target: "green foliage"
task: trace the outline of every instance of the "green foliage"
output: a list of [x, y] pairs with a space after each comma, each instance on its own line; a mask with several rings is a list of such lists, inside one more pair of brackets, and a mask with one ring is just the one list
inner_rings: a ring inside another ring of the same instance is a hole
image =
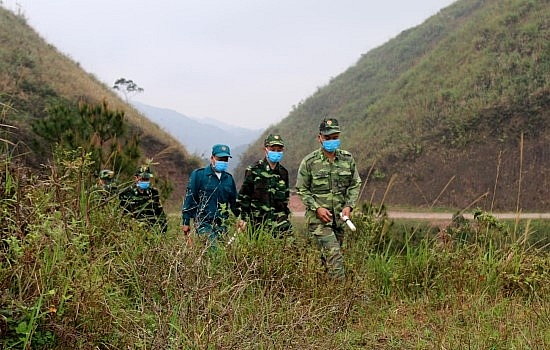
[[[189, 241], [179, 232], [179, 215], [171, 216], [167, 235], [161, 235], [124, 216], [115, 199], [106, 199], [91, 189], [91, 175], [94, 165], [89, 154], [78, 149], [74, 151], [59, 151], [47, 177], [40, 179], [4, 161], [0, 191], [2, 195], [0, 257], [0, 344], [2, 348], [86, 349], [99, 347], [107, 349], [256, 348], [433, 348], [444, 342], [451, 349], [467, 343], [478, 349], [494, 343], [500, 348], [524, 348], [536, 344], [546, 348], [550, 343], [545, 334], [549, 318], [550, 275], [548, 251], [526, 243], [527, 232], [516, 240], [500, 234], [507, 226], [480, 212], [472, 222], [464, 222], [478, 239], [464, 241], [425, 226], [402, 226], [389, 220], [384, 206], [364, 204], [351, 217], [358, 231], [348, 233], [344, 249], [347, 278], [342, 282], [327, 278], [316, 249], [309, 244], [302, 222], [294, 222], [295, 236], [277, 240], [264, 230], [237, 232], [233, 229], [235, 218], [228, 222], [230, 230], [216, 251], [208, 250], [204, 238], [193, 235]], [[494, 324], [501, 324], [501, 335], [493, 333]]]
[[[283, 136], [288, 144], [284, 162], [290, 173], [296, 173], [301, 159], [308, 153], [319, 146], [315, 138], [320, 120], [327, 115], [336, 116], [342, 127], [342, 148], [352, 151], [363, 179], [376, 162], [370, 188], [378, 194], [374, 199], [380, 202], [386, 180], [398, 173], [402, 185], [396, 186], [386, 199], [386, 203], [417, 206], [425, 204], [423, 193], [433, 190], [435, 180], [443, 173], [460, 173], [464, 162], [470, 162], [469, 171], [461, 174], [465, 181], [452, 183], [448, 190], [462, 194], [488, 187], [485, 180], [494, 174], [494, 168], [486, 166], [502, 151], [509, 152], [516, 147], [521, 134], [536, 148], [545, 148], [549, 126], [550, 86], [550, 27], [548, 23], [549, 1], [516, 0], [496, 1], [462, 0], [453, 3], [419, 25], [404, 31], [384, 44], [363, 54], [357, 62], [309, 97], [295, 106], [287, 118], [273, 127]], [[502, 197], [511, 197], [518, 178], [514, 172], [504, 172], [500, 177]], [[524, 204], [531, 210], [543, 210], [547, 193], [537, 194], [530, 188]], [[550, 163], [550, 158], [534, 152], [533, 168], [529, 174], [534, 182]], [[442, 196], [443, 206], [462, 207], [468, 202], [462, 197]], [[249, 164], [258, 156], [252, 150], [242, 158], [242, 164]], [[261, 138], [250, 148], [257, 151]], [[503, 203], [505, 209], [517, 209]]]
[[[128, 219], [120, 211], [114, 197], [106, 200], [90, 189], [98, 155], [89, 145], [103, 144], [108, 150], [102, 159], [111, 161], [114, 141], [101, 142], [83, 116], [102, 119], [103, 107], [92, 106], [82, 114], [78, 107], [66, 107], [50, 115], [66, 125], [64, 129], [45, 123], [43, 127], [62, 134], [46, 177], [10, 163], [8, 143], [0, 161], [0, 348], [90, 349], [327, 348], [341, 349], [452, 348], [550, 348], [550, 274], [546, 223], [505, 223], [477, 208], [472, 221], [458, 214], [448, 228], [389, 221], [382, 205], [365, 204], [351, 217], [359, 230], [348, 233], [344, 251], [347, 274], [346, 282], [336, 283], [325, 276], [317, 251], [308, 244], [304, 229], [296, 222], [295, 239], [274, 240], [267, 231], [237, 233], [233, 244], [222, 244], [218, 252], [207, 251], [201, 238], [193, 236], [190, 244], [179, 232], [178, 214], [171, 218], [169, 232], [163, 237]], [[289, 170], [296, 170], [299, 159], [315, 147], [318, 122], [326, 113], [339, 117], [344, 129], [343, 144], [354, 152], [359, 165], [368, 168], [376, 160], [375, 179], [393, 178], [393, 171], [409, 159], [416, 160], [437, 147], [460, 150], [487, 137], [503, 141], [516, 139], [519, 130], [529, 137], [545, 134], [550, 62], [547, 17], [548, 1], [493, 1], [461, 0], [427, 21], [363, 56], [355, 65], [297, 106], [277, 131], [287, 140]], [[18, 115], [22, 120], [27, 113], [39, 118], [44, 96], [55, 96], [51, 85], [43, 82], [37, 68], [46, 59], [31, 49], [0, 49], [0, 73], [15, 79], [2, 79], [17, 106], [35, 106]], [[15, 26], [11, 19], [0, 21], [2, 43], [22, 36], [7, 29]], [[427, 174], [405, 168], [413, 176], [434, 177], [433, 168]], [[79, 133], [67, 132], [69, 127], [84, 129]]]
[[96, 165], [96, 170], [107, 168], [128, 174], [132, 174], [136, 163], [140, 156], [139, 145], [139, 137], [133, 133], [129, 135], [128, 126], [124, 118], [124, 111], [110, 111], [106, 101], [101, 104], [93, 105], [82, 102], [77, 106], [60, 103], [54, 103], [47, 109], [48, 117], [36, 120], [33, 124], [33, 130], [45, 140], [62, 148], [72, 150], [80, 147], [86, 152], [90, 153]]
[[4, 123], [6, 113], [7, 115], [7, 110], [11, 109], [11, 107], [5, 104], [1, 103], [0, 104], [0, 150], [4, 151], [4, 149], [8, 150], [8, 145], [14, 145], [12, 144], [14, 143], [9, 140], [9, 132], [16, 128], [11, 125], [5, 124]]
[[[138, 160], [143, 156], [161, 160], [157, 170], [160, 178], [165, 177], [162, 181], [173, 184], [174, 189], [167, 205], [180, 205], [187, 176], [201, 161], [195, 157], [190, 156], [183, 146], [166, 132], [150, 121], [120, 98], [111, 87], [98, 80], [93, 74], [84, 71], [80, 65], [48, 43], [30, 26], [21, 12], [13, 13], [0, 5], [0, 114], [0, 143], [8, 141], [14, 144], [9, 150], [18, 163], [31, 167], [36, 174], [43, 172], [42, 164], [51, 164], [58, 137], [44, 131], [40, 137], [32, 129], [43, 122], [41, 126], [62, 138], [59, 147], [69, 148], [76, 144], [92, 155], [97, 170], [107, 166], [116, 171], [121, 179], [132, 174]], [[139, 86], [129, 86], [132, 93], [142, 91]], [[120, 121], [122, 121], [124, 136], [120, 136]], [[102, 142], [104, 147], [99, 153], [98, 148]], [[51, 123], [54, 119], [61, 124]]]

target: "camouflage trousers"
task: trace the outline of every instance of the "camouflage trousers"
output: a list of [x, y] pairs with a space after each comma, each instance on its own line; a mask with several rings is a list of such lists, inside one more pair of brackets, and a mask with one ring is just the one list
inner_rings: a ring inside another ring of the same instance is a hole
[[338, 279], [343, 279], [345, 275], [345, 272], [343, 260], [342, 248], [344, 237], [344, 232], [343, 227], [340, 227], [333, 223], [329, 224], [309, 223], [308, 228], [311, 242], [321, 251], [321, 259], [324, 266], [330, 277]]

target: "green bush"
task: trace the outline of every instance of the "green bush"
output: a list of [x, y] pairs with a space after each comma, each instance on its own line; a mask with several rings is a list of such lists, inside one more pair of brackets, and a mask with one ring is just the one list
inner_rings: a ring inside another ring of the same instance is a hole
[[[514, 231], [481, 211], [473, 222], [467, 221], [440, 231], [424, 224], [395, 223], [388, 218], [384, 206], [364, 204], [352, 217], [358, 231], [348, 233], [343, 252], [347, 271], [345, 282], [334, 281], [326, 276], [317, 251], [309, 244], [303, 222], [295, 222], [294, 237], [275, 239], [266, 231], [236, 232], [231, 228], [215, 252], [208, 249], [201, 237], [192, 236], [190, 242], [180, 233], [178, 215], [170, 216], [168, 232], [163, 235], [131, 220], [122, 213], [115, 198], [107, 200], [89, 189], [92, 185], [93, 164], [88, 156], [78, 150], [59, 153], [47, 176], [42, 179], [15, 167], [6, 159], [2, 167], [2, 188], [0, 266], [0, 347], [8, 349], [30, 348], [35, 349], [131, 349], [284, 348], [297, 349], [320, 348], [350, 349], [361, 348], [434, 348], [443, 342], [451, 348], [458, 348], [466, 342], [476, 347], [524, 348], [536, 343], [542, 347], [550, 345], [547, 331], [550, 281], [547, 251], [526, 243], [527, 230], [513, 239]], [[514, 324], [513, 328], [501, 327], [506, 336], [495, 335], [493, 324]]]

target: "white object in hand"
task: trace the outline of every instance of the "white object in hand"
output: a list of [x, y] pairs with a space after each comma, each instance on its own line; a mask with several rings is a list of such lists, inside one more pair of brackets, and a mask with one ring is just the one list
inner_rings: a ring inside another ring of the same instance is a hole
[[349, 218], [350, 217], [341, 214], [340, 215], [342, 219], [348, 226], [352, 231], [356, 231], [356, 227], [355, 226]]
[[227, 245], [231, 245], [235, 239], [237, 234], [236, 232], [232, 237], [228, 240]]

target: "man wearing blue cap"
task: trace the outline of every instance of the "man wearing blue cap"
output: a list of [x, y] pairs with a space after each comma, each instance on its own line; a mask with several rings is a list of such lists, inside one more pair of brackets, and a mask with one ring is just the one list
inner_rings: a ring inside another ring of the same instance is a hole
[[231, 158], [230, 149], [227, 145], [221, 144], [217, 144], [212, 147], [212, 154], [210, 158], [210, 164], [206, 167], [197, 169], [192, 172], [190, 176], [182, 209], [182, 230], [187, 236], [190, 232], [190, 220], [193, 219], [195, 228], [199, 235], [207, 235], [210, 244], [215, 247], [218, 236], [225, 232], [226, 228], [222, 222], [228, 217], [228, 210], [235, 211], [237, 195], [237, 189], [232, 175], [226, 171], [229, 158]]

